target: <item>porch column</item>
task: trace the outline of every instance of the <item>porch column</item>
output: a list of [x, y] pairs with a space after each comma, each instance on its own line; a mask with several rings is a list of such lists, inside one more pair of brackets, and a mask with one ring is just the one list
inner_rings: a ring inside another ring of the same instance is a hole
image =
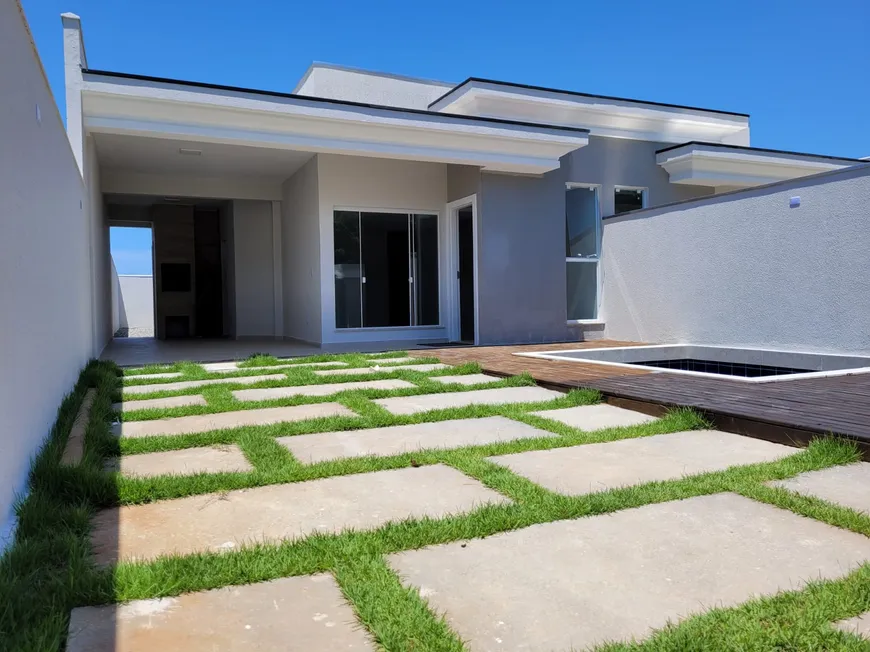
[[272, 201], [272, 244], [273, 266], [273, 281], [274, 329], [274, 335], [276, 339], [282, 339], [284, 335], [283, 324], [283, 281], [281, 215], [281, 201]]

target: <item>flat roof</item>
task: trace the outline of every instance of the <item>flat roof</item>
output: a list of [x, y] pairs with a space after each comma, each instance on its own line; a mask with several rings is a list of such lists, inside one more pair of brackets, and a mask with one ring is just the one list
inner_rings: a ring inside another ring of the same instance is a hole
[[546, 130], [588, 134], [590, 129], [584, 128], [489, 117], [459, 115], [421, 109], [407, 108], [304, 95], [298, 94], [209, 83], [95, 69], [84, 68], [81, 74], [186, 86], [196, 88], [253, 94], [334, 105], [373, 109], [404, 114], [412, 114], [458, 121], [468, 121], [534, 128]]
[[668, 108], [672, 108], [730, 115], [749, 118], [749, 114], [744, 113], [696, 107], [691, 106], [603, 95], [593, 94], [576, 91], [516, 83], [477, 77], [470, 77], [465, 80], [429, 104], [430, 108], [467, 84], [477, 82], [522, 89], [558, 93], [573, 96], [595, 99], [625, 102]]
[[662, 149], [656, 150], [656, 154], [694, 145], [724, 149], [738, 150], [738, 151], [778, 154], [836, 160], [854, 162], [866, 162], [866, 160], [855, 158], [844, 157], [774, 149], [745, 146], [699, 141], [689, 141], [684, 143], [671, 146]]

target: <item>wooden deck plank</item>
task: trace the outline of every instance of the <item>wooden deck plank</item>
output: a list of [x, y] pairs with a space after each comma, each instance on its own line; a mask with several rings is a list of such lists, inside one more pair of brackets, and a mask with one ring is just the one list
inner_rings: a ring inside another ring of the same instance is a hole
[[686, 376], [647, 369], [632, 369], [578, 362], [544, 360], [519, 356], [514, 353], [629, 346], [642, 343], [600, 340], [581, 343], [449, 348], [412, 352], [418, 356], [432, 355], [451, 365], [477, 361], [485, 372], [497, 374], [516, 374], [527, 372], [539, 382], [567, 387], [590, 387], [611, 396], [644, 402], [693, 407], [707, 412], [820, 433], [832, 432], [870, 442], [870, 374], [762, 383], [748, 383], [735, 380]]

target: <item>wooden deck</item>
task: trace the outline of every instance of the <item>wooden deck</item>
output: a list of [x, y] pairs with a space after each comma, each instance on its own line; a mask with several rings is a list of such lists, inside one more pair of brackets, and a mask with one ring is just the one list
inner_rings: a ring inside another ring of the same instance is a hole
[[[586, 387], [600, 390], [608, 401], [655, 414], [673, 406], [688, 406], [701, 411], [719, 427], [731, 431], [789, 443], [803, 443], [819, 433], [839, 435], [856, 441], [866, 454], [870, 454], [870, 374], [766, 383], [749, 383], [726, 379], [695, 377], [643, 369], [630, 369], [577, 362], [555, 361], [521, 357], [512, 354], [521, 352], [626, 346], [634, 343], [599, 340], [581, 343], [432, 349], [432, 353], [449, 365], [477, 361], [486, 372], [498, 375], [512, 375], [528, 371], [540, 384], [561, 388]], [[421, 351], [412, 355], [426, 355]]]

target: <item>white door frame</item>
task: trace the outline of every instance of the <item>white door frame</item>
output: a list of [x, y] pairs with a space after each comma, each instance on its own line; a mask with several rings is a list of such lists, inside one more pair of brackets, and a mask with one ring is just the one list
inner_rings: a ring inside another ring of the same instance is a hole
[[446, 204], [446, 217], [447, 245], [446, 249], [448, 277], [447, 290], [447, 333], [450, 341], [459, 341], [461, 335], [460, 322], [459, 283], [457, 273], [459, 268], [458, 213], [460, 209], [472, 207], [473, 253], [473, 283], [474, 305], [474, 345], [479, 344], [479, 307], [478, 292], [479, 288], [478, 273], [478, 222], [477, 195], [473, 194], [458, 200]]

